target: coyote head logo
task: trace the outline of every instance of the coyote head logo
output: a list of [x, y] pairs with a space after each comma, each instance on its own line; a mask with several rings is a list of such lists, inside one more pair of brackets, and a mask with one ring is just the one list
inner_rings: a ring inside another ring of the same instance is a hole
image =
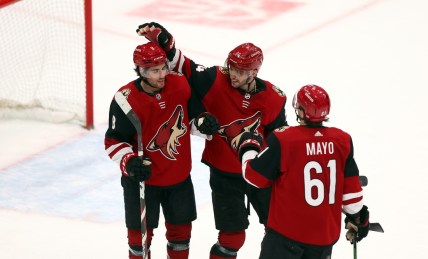
[[187, 129], [183, 122], [184, 112], [182, 106], [178, 105], [169, 119], [160, 126], [156, 134], [149, 143], [146, 150], [153, 152], [158, 150], [166, 157], [171, 160], [176, 160], [174, 154], [178, 154], [177, 146], [180, 146], [179, 139], [182, 136], [186, 133]]
[[259, 111], [252, 116], [245, 119], [240, 119], [236, 120], [225, 126], [221, 126], [219, 132], [220, 136], [224, 137], [229, 145], [235, 150], [237, 150], [242, 134], [246, 132], [256, 132], [261, 122], [261, 112]]

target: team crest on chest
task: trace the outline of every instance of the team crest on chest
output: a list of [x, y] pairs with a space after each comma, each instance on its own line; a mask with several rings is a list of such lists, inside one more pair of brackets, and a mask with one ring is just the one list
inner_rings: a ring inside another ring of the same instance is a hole
[[250, 117], [243, 119], [239, 119], [234, 121], [227, 125], [221, 126], [218, 132], [221, 137], [225, 138], [227, 142], [233, 149], [237, 150], [240, 141], [242, 136], [246, 132], [253, 132], [259, 135], [258, 130], [261, 123], [261, 117], [262, 113], [259, 111]]
[[182, 106], [178, 105], [168, 120], [163, 123], [159, 128], [157, 132], [153, 138], [152, 138], [147, 147], [147, 151], [154, 152], [159, 151], [167, 158], [171, 160], [176, 160], [175, 155], [179, 154], [177, 148], [180, 144], [179, 140], [182, 136], [186, 134], [187, 128], [183, 122], [184, 116], [184, 111]]

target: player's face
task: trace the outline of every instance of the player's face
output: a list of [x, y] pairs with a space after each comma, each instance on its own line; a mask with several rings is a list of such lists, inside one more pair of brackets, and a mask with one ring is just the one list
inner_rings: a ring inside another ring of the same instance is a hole
[[166, 64], [162, 64], [160, 65], [154, 66], [147, 69], [145, 73], [145, 77], [146, 77], [148, 81], [155, 90], [159, 90], [163, 88], [165, 85], [165, 78], [168, 73], [168, 68]]
[[247, 84], [251, 82], [254, 78], [253, 74], [253, 70], [242, 70], [229, 66], [229, 73], [232, 87], [237, 88], [241, 88], [245, 89], [247, 88]]

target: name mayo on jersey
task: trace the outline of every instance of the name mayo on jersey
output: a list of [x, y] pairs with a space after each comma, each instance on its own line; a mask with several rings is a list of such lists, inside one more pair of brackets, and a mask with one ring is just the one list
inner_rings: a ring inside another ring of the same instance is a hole
[[306, 143], [306, 152], [308, 156], [314, 155], [318, 155], [333, 154], [334, 152], [334, 143], [332, 142], [314, 142], [310, 143]]

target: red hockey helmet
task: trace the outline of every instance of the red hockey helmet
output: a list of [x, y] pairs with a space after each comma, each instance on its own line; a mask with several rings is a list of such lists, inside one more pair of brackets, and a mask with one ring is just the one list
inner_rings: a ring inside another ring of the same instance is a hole
[[294, 109], [301, 109], [304, 111], [305, 115], [304, 119], [311, 122], [321, 122], [326, 120], [328, 115], [330, 111], [330, 99], [328, 94], [322, 87], [315, 85], [305, 85], [297, 92], [293, 99], [293, 105]]
[[135, 65], [143, 68], [155, 66], [159, 65], [168, 61], [168, 60], [165, 53], [162, 48], [161, 48], [157, 45], [154, 43], [150, 42], [145, 44], [137, 46], [133, 54], [133, 60]]
[[251, 70], [255, 69], [259, 70], [262, 64], [263, 60], [263, 55], [262, 50], [258, 47], [251, 43], [245, 43], [238, 46], [229, 53], [227, 60], [227, 64], [241, 70]]

